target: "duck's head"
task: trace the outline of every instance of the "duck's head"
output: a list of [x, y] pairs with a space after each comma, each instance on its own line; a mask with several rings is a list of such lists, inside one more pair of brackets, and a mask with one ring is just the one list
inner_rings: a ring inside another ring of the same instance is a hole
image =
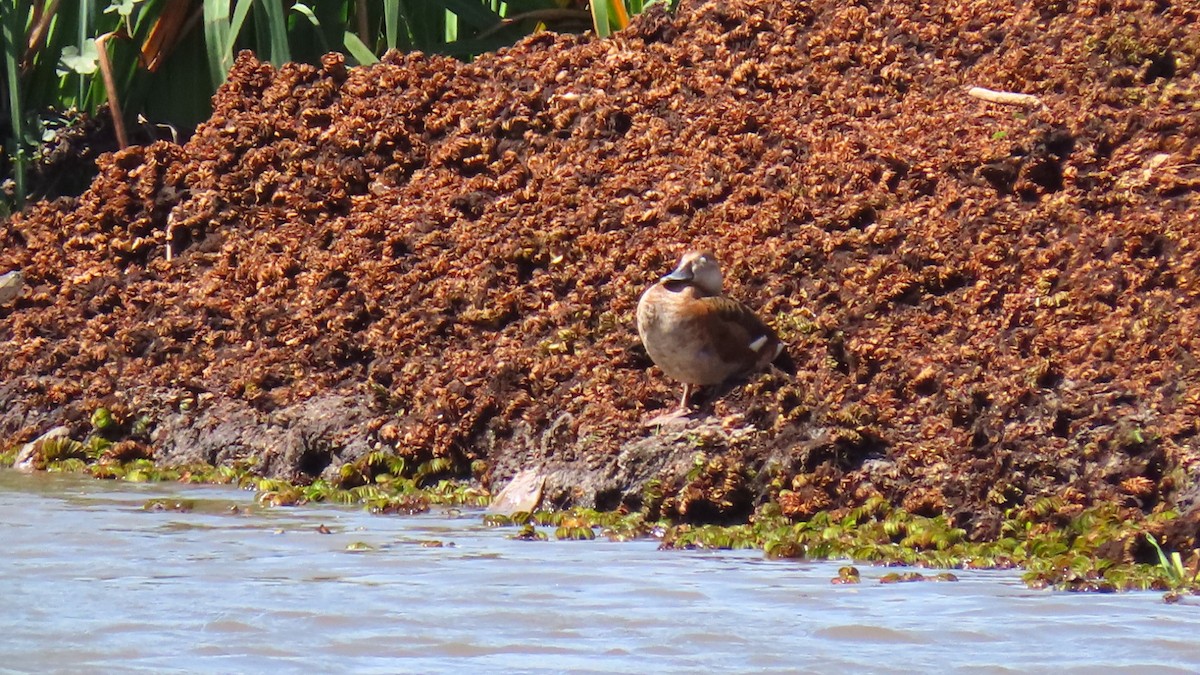
[[714, 255], [707, 251], [692, 251], [685, 254], [676, 268], [669, 274], [662, 278], [662, 282], [683, 282], [693, 284], [707, 295], [721, 295], [723, 287], [723, 279], [719, 264]]

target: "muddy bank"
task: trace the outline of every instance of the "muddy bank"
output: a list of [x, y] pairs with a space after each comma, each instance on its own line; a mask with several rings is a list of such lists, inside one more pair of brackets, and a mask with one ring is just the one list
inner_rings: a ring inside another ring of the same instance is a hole
[[[160, 460], [230, 462], [255, 456], [267, 474], [302, 479], [327, 475], [377, 449], [419, 462], [448, 457], [453, 472], [499, 483], [524, 467], [541, 467], [555, 503], [638, 504], [653, 478], [652, 508], [693, 519], [740, 519], [771, 495], [795, 518], [881, 496], [918, 514], [948, 513], [975, 537], [994, 536], [1004, 510], [1046, 496], [1066, 515], [1098, 501], [1187, 512], [1170, 543], [1193, 545], [1197, 512], [1200, 150], [1198, 9], [1182, 2], [1032, 2], [1014, 14], [979, 0], [938, 5], [889, 0], [867, 7], [837, 3], [685, 2], [675, 17], [652, 11], [612, 40], [543, 34], [469, 65], [420, 55], [392, 56], [372, 68], [286, 66], [278, 71], [244, 54], [214, 101], [214, 114], [183, 147], [161, 142], [104, 157], [100, 175], [83, 197], [36, 205], [3, 225], [0, 270], [23, 269], [29, 286], [13, 306], [0, 308], [0, 429], [8, 446], [64, 423], [83, 436], [92, 410], [108, 407], [125, 426], [148, 417], [146, 441]], [[790, 344], [799, 375], [761, 374], [706, 407], [711, 417], [701, 428], [655, 435], [639, 422], [673, 405], [680, 390], [651, 365], [635, 336], [633, 314], [639, 293], [689, 247], [711, 247], [724, 261], [729, 292], [759, 310]], [[971, 85], [1032, 94], [1040, 105], [999, 104], [966, 95]]]

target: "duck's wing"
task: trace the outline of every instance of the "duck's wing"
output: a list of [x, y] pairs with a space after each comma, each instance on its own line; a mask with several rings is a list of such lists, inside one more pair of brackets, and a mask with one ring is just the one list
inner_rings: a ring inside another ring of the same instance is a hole
[[761, 368], [770, 363], [791, 374], [795, 374], [795, 367], [778, 335], [748, 307], [740, 302], [724, 296], [711, 296], [697, 299], [697, 304], [705, 324], [709, 326], [713, 345], [721, 359], [734, 363], [738, 363], [747, 369]]

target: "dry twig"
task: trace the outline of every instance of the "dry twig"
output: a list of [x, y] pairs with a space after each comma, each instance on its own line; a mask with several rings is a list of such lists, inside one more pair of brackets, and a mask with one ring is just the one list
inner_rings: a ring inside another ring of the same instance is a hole
[[993, 103], [1010, 104], [1028, 106], [1043, 106], [1041, 99], [1033, 95], [1014, 92], [1010, 92], [993, 90], [980, 87], [971, 87], [967, 92], [970, 96]]

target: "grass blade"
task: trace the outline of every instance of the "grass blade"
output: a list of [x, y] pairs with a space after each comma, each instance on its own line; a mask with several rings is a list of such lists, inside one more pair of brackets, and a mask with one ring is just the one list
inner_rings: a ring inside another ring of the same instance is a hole
[[[1146, 537], [1148, 541], [1154, 548], [1159, 559], [1159, 567], [1167, 578], [1168, 583], [1174, 588], [1179, 587], [1185, 580], [1183, 573], [1182, 564], [1181, 560], [1176, 561], [1178, 564], [1172, 564], [1172, 561], [1163, 550], [1155, 537], [1151, 533], [1146, 533]], [[1173, 555], [1178, 557], [1178, 552]]]
[[297, 2], [293, 5], [292, 10], [307, 18], [315, 30], [321, 51], [326, 53], [330, 51], [329, 44], [325, 37], [320, 21], [313, 11], [304, 3]]
[[[88, 38], [92, 36], [91, 27], [91, 14], [92, 10], [91, 3], [80, 0], [78, 13], [79, 23], [77, 27], [77, 34], [78, 39], [76, 43], [79, 47], [83, 47], [84, 42], [88, 42]], [[81, 104], [84, 102], [85, 86], [83, 78], [79, 78], [78, 88], [76, 92], [77, 97], [76, 100]]]
[[229, 0], [204, 0], [203, 11], [206, 53], [208, 57], [210, 72], [215, 88], [223, 84], [233, 62], [233, 52], [236, 40], [241, 31], [254, 0], [237, 0], [231, 18]]
[[351, 56], [361, 65], [366, 65], [377, 63], [378, 59], [371, 50], [358, 36], [348, 31], [344, 33], [344, 46]]
[[592, 13], [593, 27], [598, 38], [607, 38], [611, 33], [611, 20], [609, 0], [591, 0], [590, 7]]
[[214, 87], [218, 87], [223, 84], [232, 62], [229, 56], [229, 49], [231, 45], [230, 34], [230, 25], [229, 4], [227, 0], [204, 0], [203, 11], [204, 29], [206, 41], [206, 53], [208, 58], [210, 73]]
[[232, 19], [229, 24], [229, 32], [227, 42], [224, 47], [225, 52], [231, 67], [234, 47], [237, 39], [240, 33], [250, 10], [255, 0], [238, 0], [234, 8]]
[[291, 61], [287, 30], [287, 18], [282, 5], [282, 0], [262, 0], [262, 5], [267, 19], [269, 58], [270, 62], [277, 67]]
[[399, 15], [400, 11], [399, 0], [384, 0], [384, 5], [383, 9], [385, 28], [385, 41], [388, 49], [396, 49], [398, 44], [399, 28]]

